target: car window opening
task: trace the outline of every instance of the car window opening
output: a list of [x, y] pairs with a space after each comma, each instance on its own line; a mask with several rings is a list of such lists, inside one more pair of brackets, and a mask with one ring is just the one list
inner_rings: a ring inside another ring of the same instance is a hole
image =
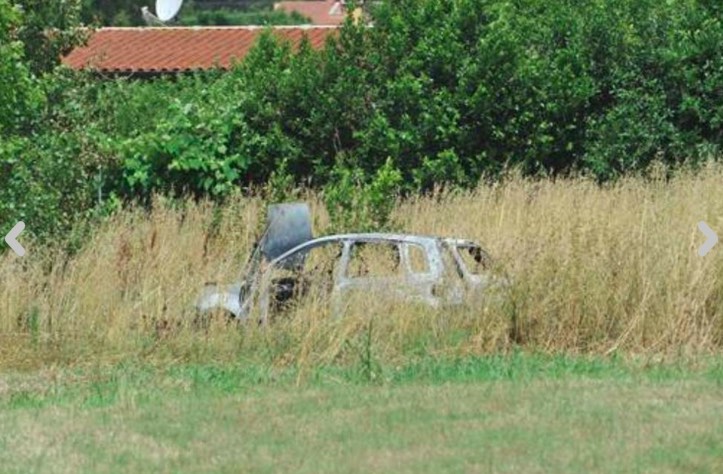
[[351, 245], [350, 252], [350, 258], [347, 269], [347, 276], [351, 278], [367, 278], [394, 277], [403, 275], [399, 248], [399, 244], [394, 244], [379, 242], [355, 242]]

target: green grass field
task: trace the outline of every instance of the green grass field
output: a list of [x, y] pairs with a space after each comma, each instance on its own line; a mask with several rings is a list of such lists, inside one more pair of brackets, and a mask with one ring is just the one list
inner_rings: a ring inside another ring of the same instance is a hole
[[718, 356], [691, 363], [648, 363], [611, 359], [516, 354], [453, 360], [427, 359], [401, 367], [319, 368], [303, 376], [291, 369], [272, 369], [240, 363], [219, 365], [127, 365], [99, 369], [63, 369], [0, 375], [0, 471], [5, 472], [366, 472], [723, 472], [723, 361]]

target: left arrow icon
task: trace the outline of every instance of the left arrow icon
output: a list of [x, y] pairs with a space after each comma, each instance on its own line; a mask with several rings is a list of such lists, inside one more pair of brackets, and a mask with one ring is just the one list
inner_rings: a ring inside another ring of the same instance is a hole
[[17, 241], [17, 237], [22, 233], [25, 228], [24, 222], [18, 222], [4, 238], [5, 241], [16, 254], [22, 258], [25, 254], [25, 250], [21, 244]]

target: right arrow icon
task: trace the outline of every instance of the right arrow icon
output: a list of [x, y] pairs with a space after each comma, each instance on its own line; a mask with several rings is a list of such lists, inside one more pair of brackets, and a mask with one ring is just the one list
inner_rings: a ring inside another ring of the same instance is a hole
[[698, 250], [698, 254], [702, 257], [706, 255], [718, 242], [718, 236], [705, 222], [701, 221], [698, 225], [699, 230], [703, 233], [707, 240], [700, 246]]

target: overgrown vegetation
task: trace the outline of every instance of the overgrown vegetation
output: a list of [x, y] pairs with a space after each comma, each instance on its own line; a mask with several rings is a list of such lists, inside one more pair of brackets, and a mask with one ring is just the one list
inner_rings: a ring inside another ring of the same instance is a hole
[[[695, 254], [701, 239], [693, 224], [703, 219], [719, 230], [723, 213], [721, 147], [723, 143], [723, 10], [718, 0], [403, 0], [380, 3], [371, 12], [375, 28], [346, 24], [321, 52], [304, 43], [297, 51], [265, 34], [245, 61], [231, 70], [146, 80], [80, 74], [58, 67], [58, 55], [84, 39], [79, 24], [135, 24], [138, 1], [0, 0], [0, 235], [21, 218], [28, 226], [22, 237], [26, 258], [0, 252], [0, 462], [4, 472], [236, 471], [243, 469], [280, 472], [401, 471], [722, 471], [720, 405], [723, 338], [723, 253], [716, 249], [702, 259]], [[196, 314], [194, 303], [204, 282], [234, 282], [258, 235], [267, 203], [292, 198], [310, 202], [316, 234], [347, 230], [390, 229], [471, 238], [483, 244], [510, 285], [487, 298], [453, 309], [389, 304], [373, 293], [351, 300], [344, 318], [330, 318], [328, 302], [313, 293], [267, 327]], [[180, 22], [261, 22], [254, 11], [189, 19], [189, 2]], [[264, 14], [263, 21], [287, 21]]]
[[[6, 226], [20, 218], [33, 223], [29, 230], [44, 238], [69, 228], [78, 218], [104, 214], [126, 199], [147, 202], [153, 193], [225, 198], [239, 191], [266, 184], [277, 198], [291, 195], [300, 187], [324, 188], [339, 217], [339, 227], [385, 225], [384, 206], [393, 194], [426, 191], [442, 186], [475, 187], [483, 176], [493, 177], [511, 166], [531, 175], [582, 173], [602, 181], [647, 168], [651, 162], [696, 164], [720, 156], [723, 139], [723, 77], [721, 5], [715, 0], [684, 0], [673, 2], [619, 0], [553, 1], [528, 0], [386, 1], [371, 11], [375, 28], [347, 24], [322, 52], [303, 45], [298, 52], [266, 35], [250, 56], [230, 73], [212, 72], [179, 78], [150, 80], [102, 79], [34, 65], [66, 47], [76, 13], [67, 5], [61, 14], [49, 8], [43, 17], [28, 7], [23, 15], [0, 0], [3, 56], [0, 220]], [[43, 46], [23, 33], [35, 19], [47, 17], [66, 34], [61, 45]], [[354, 210], [364, 222], [349, 216]]]
[[[115, 213], [75, 255], [26, 242], [32, 260], [6, 255], [0, 261], [0, 367], [26, 368], [126, 361], [231, 361], [241, 359], [263, 365], [295, 368], [302, 376], [312, 369], [332, 365], [359, 366], [369, 381], [379, 377], [378, 367], [404, 364], [426, 355], [454, 357], [512, 352], [519, 348], [548, 353], [616, 355], [641, 354], [655, 359], [718, 354], [723, 346], [723, 254], [714, 251], [704, 259], [697, 256], [696, 220], [704, 220], [715, 226], [723, 212], [723, 201], [717, 191], [723, 184], [723, 168], [718, 164], [697, 174], [681, 173], [669, 181], [630, 177], [602, 188], [591, 180], [535, 180], [511, 177], [496, 187], [481, 186], [471, 191], [447, 192], [405, 200], [392, 207], [392, 219], [411, 232], [473, 238], [488, 248], [512, 283], [507, 293], [454, 310], [433, 310], [413, 305], [393, 306], [370, 295], [351, 301], [345, 318], [330, 318], [328, 301], [310, 297], [286, 317], [267, 327], [226, 325], [224, 320], [200, 326], [193, 306], [204, 282], [234, 282], [257, 236], [265, 206], [261, 199], [236, 197], [222, 207], [207, 202], [155, 200], [151, 213], [135, 206]], [[304, 195], [312, 203], [316, 234], [324, 234], [332, 225], [320, 195]]]

